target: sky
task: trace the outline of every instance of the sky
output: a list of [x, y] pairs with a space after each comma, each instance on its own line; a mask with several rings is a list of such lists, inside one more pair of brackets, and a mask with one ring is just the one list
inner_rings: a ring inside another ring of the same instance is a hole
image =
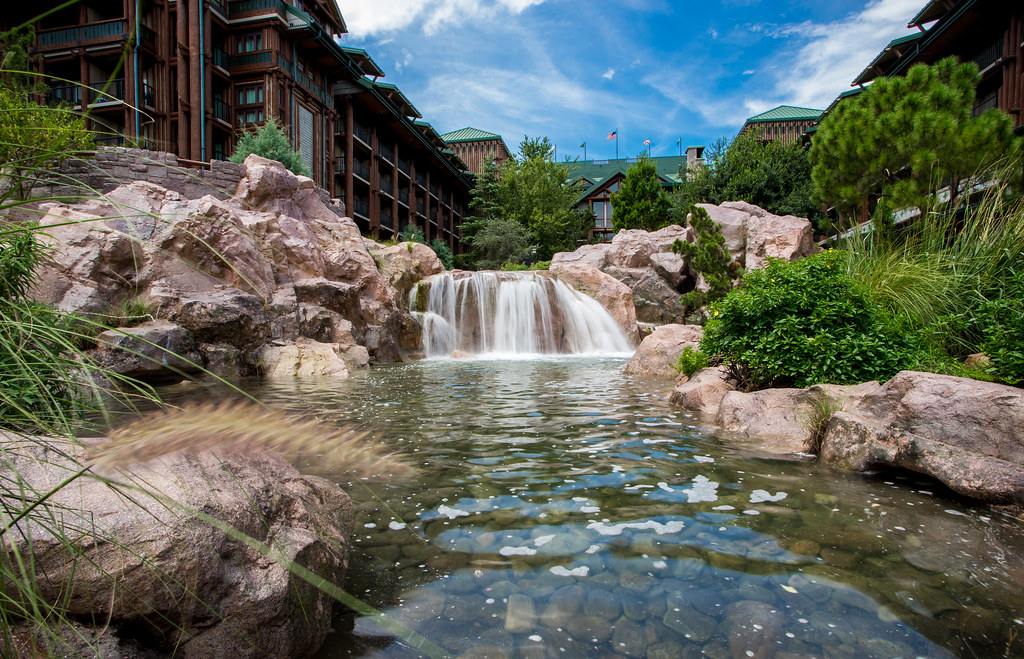
[[747, 118], [782, 104], [825, 109], [892, 39], [911, 33], [906, 24], [927, 2], [923, 0], [337, 0], [350, 32], [340, 42], [367, 50], [386, 73], [384, 81], [396, 84], [440, 134], [468, 127], [500, 134], [514, 153], [524, 137], [548, 137], [557, 147], [557, 160], [581, 158], [600, 159], [616, 157], [616, 141], [607, 139], [612, 130], [618, 133], [618, 157], [634, 157], [649, 147], [652, 156], [678, 155], [680, 146], [709, 145], [720, 137], [733, 138]]

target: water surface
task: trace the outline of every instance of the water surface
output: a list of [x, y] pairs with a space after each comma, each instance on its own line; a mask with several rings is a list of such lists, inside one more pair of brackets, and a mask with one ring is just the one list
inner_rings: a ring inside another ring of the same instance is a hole
[[[832, 470], [807, 459], [760, 456], [734, 441], [725, 442], [662, 399], [671, 385], [622, 375], [623, 359], [564, 358], [528, 361], [431, 361], [375, 369], [346, 381], [292, 381], [259, 384], [254, 391], [263, 402], [314, 412], [335, 423], [369, 424], [381, 428], [385, 439], [424, 467], [419, 483], [347, 485], [358, 506], [356, 544], [346, 588], [454, 655], [522, 657], [996, 657], [1024, 655], [1024, 523], [957, 497], [936, 482], [898, 474], [861, 475]], [[365, 619], [341, 618], [321, 656], [415, 657], [423, 654]]]

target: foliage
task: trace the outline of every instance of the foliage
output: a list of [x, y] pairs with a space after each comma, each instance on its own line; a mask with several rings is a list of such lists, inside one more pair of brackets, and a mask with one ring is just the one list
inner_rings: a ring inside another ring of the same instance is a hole
[[98, 319], [102, 325], [115, 328], [124, 327], [133, 327], [155, 319], [158, 307], [157, 303], [143, 295], [126, 295], [116, 302], [111, 304], [107, 311]]
[[897, 320], [872, 301], [868, 291], [846, 273], [844, 253], [829, 251], [792, 263], [770, 258], [764, 268], [746, 274], [741, 286], [710, 307], [711, 317], [705, 325], [701, 348], [708, 355], [721, 355], [724, 361], [747, 368], [755, 385], [804, 387], [819, 383], [850, 384], [874, 379], [886, 380], [900, 370], [914, 366], [921, 353], [914, 340], [906, 335]]
[[641, 229], [652, 231], [662, 228], [670, 223], [671, 202], [664, 190], [655, 163], [642, 153], [629, 168], [617, 192], [612, 194], [610, 199], [613, 209], [612, 221], [616, 231], [627, 229]]
[[399, 242], [413, 242], [427, 244], [423, 230], [417, 224], [407, 224], [402, 230], [399, 235]]
[[811, 432], [811, 437], [809, 449], [811, 453], [816, 454], [820, 452], [822, 442], [826, 433], [828, 422], [834, 414], [845, 409], [845, 402], [840, 398], [832, 397], [823, 390], [813, 392], [808, 411], [797, 419]]
[[1015, 147], [1010, 116], [993, 109], [973, 118], [972, 109], [980, 76], [974, 62], [960, 64], [952, 56], [931, 65], [914, 64], [904, 77], [877, 78], [865, 91], [840, 103], [821, 123], [812, 143], [810, 155], [816, 199], [836, 207], [841, 216], [866, 220], [873, 212], [879, 226], [889, 225], [894, 209], [917, 208], [923, 213], [940, 204], [939, 190], [948, 185], [950, 193], [947, 205], [955, 208], [970, 178], [984, 172]]
[[732, 261], [719, 225], [712, 220], [706, 209], [691, 205], [689, 222], [696, 234], [696, 243], [690, 243], [676, 239], [672, 246], [672, 251], [682, 256], [685, 262], [702, 275], [709, 288], [707, 292], [694, 290], [681, 296], [681, 304], [688, 309], [700, 307], [724, 297], [732, 288], [732, 282], [738, 275], [738, 270], [732, 267]]
[[302, 161], [301, 154], [293, 149], [288, 138], [274, 117], [269, 117], [265, 123], [254, 131], [244, 130], [239, 138], [233, 154], [227, 159], [232, 162], [242, 163], [248, 155], [255, 154], [268, 159], [279, 161], [289, 170], [298, 175], [309, 176], [310, 172], [306, 165]]
[[510, 261], [521, 261], [531, 254], [540, 259], [549, 259], [555, 252], [575, 249], [579, 240], [585, 237], [588, 227], [588, 217], [575, 209], [577, 189], [568, 183], [569, 165], [553, 162], [554, 149], [548, 138], [527, 138], [520, 144], [520, 154], [509, 159], [501, 169], [491, 159], [477, 180], [469, 206], [479, 214], [463, 222], [463, 239], [470, 248], [471, 260], [476, 267], [493, 268]]
[[430, 244], [431, 249], [433, 250], [440, 260], [446, 270], [450, 270], [453, 268], [454, 260], [454, 256], [448, 245], [444, 241], [439, 238], [435, 238]]
[[780, 142], [760, 142], [755, 132], [743, 132], [730, 142], [722, 137], [705, 150], [705, 166], [685, 173], [684, 180], [675, 193], [675, 208], [682, 210], [696, 203], [720, 204], [726, 201], [744, 200], [777, 215], [793, 215], [810, 219], [820, 231], [827, 221], [819, 205], [813, 199], [810, 161], [806, 149], [799, 143], [785, 145]]
[[551, 263], [550, 259], [545, 261], [537, 261], [529, 265], [529, 269], [534, 271], [549, 270]]
[[34, 26], [30, 25], [24, 25], [0, 35], [0, 86], [18, 92], [39, 92], [46, 86], [41, 83], [33, 83], [30, 73], [33, 63], [39, 59], [39, 54], [33, 54], [36, 38]]
[[13, 197], [18, 200], [27, 199], [36, 183], [42, 179], [49, 164], [53, 161], [68, 157], [76, 151], [94, 148], [92, 134], [85, 128], [83, 118], [64, 108], [47, 108], [31, 101], [28, 94], [0, 86], [0, 162], [3, 166], [0, 170], [0, 176]]
[[701, 351], [690, 346], [683, 347], [683, 349], [676, 363], [673, 365], [675, 369], [689, 377], [699, 370], [708, 367], [710, 363], [710, 359], [708, 355]]

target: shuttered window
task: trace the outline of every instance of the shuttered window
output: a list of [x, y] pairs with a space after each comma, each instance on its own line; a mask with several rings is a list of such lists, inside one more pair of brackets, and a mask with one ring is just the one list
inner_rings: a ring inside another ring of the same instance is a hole
[[298, 109], [299, 141], [299, 149], [302, 159], [311, 174], [314, 170], [314, 116], [311, 111], [300, 105]]

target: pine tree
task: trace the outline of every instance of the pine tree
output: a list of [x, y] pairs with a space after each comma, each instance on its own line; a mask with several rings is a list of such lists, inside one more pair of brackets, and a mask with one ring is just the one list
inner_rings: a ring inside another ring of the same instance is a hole
[[720, 226], [713, 221], [705, 209], [697, 206], [691, 206], [689, 212], [689, 223], [696, 233], [696, 242], [692, 243], [676, 240], [672, 246], [672, 251], [681, 256], [687, 264], [702, 275], [708, 287], [707, 291], [692, 291], [681, 296], [680, 302], [688, 310], [696, 309], [722, 298], [732, 289], [732, 281], [740, 275], [738, 269], [734, 269]]
[[654, 231], [670, 224], [671, 201], [665, 193], [655, 165], [646, 155], [641, 155], [627, 171], [618, 192], [611, 195], [610, 199], [613, 209], [612, 224], [617, 231], [625, 229], [642, 229]]
[[281, 162], [288, 169], [299, 176], [309, 176], [310, 172], [306, 165], [302, 162], [301, 155], [292, 148], [288, 138], [274, 118], [270, 117], [265, 124], [254, 131], [245, 131], [239, 139], [234, 152], [227, 160], [241, 164], [249, 154], [253, 153], [262, 157]]

